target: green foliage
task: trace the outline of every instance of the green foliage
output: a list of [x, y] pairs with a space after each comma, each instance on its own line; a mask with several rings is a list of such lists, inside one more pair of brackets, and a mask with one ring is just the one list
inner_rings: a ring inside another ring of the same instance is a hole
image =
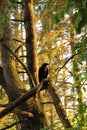
[[9, 6], [6, 6], [3, 11], [3, 16], [0, 16], [0, 30], [2, 30], [2, 28], [6, 26], [9, 16], [9, 12], [8, 14], [9, 10]]
[[64, 3], [63, 2], [62, 9], [60, 11], [56, 11], [58, 10], [58, 5], [55, 6], [54, 11], [55, 13], [52, 14], [52, 22], [51, 20], [52, 24], [52, 25], [56, 24], [61, 20], [62, 20], [64, 16], [67, 12], [69, 15], [72, 9], [72, 12], [74, 12], [74, 14], [72, 18], [72, 20], [73, 26], [76, 32], [79, 33], [81, 32], [82, 26], [83, 28], [86, 24], [87, 26], [87, 0], [80, 0], [80, 3], [79, 1], [71, 0], [73, 1], [68, 1]]
[[[87, 0], [80, 0], [80, 2], [77, 0], [78, 1], [73, 0], [73, 8], [75, 11], [75, 13], [72, 19], [72, 22], [77, 33], [80, 33], [83, 26], [84, 27], [87, 23]], [[70, 4], [70, 6], [71, 6], [71, 5]]]
[[8, 0], [12, 3], [16, 3], [16, 0]]
[[[68, 12], [69, 8], [68, 6], [69, 6], [68, 2], [66, 2], [62, 5], [62, 8], [61, 11], [58, 12], [58, 5], [55, 6], [55, 8], [54, 8], [54, 13], [52, 13], [52, 17], [51, 17], [51, 23], [53, 26], [54, 24], [58, 24], [59, 21], [63, 19], [65, 14]], [[58, 12], [58, 13], [57, 13]]]
[[73, 122], [75, 126], [76, 129], [81, 130], [85, 128], [87, 128], [87, 119], [86, 108], [85, 101], [84, 103], [80, 103], [77, 107], [77, 111], [74, 117]]
[[86, 14], [87, 10], [87, 7], [86, 9], [82, 8], [81, 9], [77, 11], [73, 17], [72, 22], [77, 33], [80, 33], [81, 32], [81, 28], [85, 26], [87, 23], [87, 12]]
[[22, 0], [22, 5], [23, 7], [26, 6], [27, 2], [27, 0]]
[[5, 7], [3, 11], [3, 13], [0, 17], [0, 30], [2, 30], [2, 28], [6, 26], [8, 21], [10, 18], [10, 13], [13, 8], [16, 8], [15, 3], [17, 1], [13, 0], [10, 0], [9, 4], [6, 6]]
[[78, 71], [78, 64], [77, 59], [73, 61], [73, 64], [74, 72]]
[[79, 40], [79, 41], [75, 43], [74, 47], [75, 49], [78, 53], [78, 62], [80, 63], [86, 60], [87, 58], [87, 39], [86, 35], [83, 35]]
[[52, 125], [45, 127], [39, 130], [49, 130], [54, 126]]
[[48, 0], [48, 5], [47, 3], [48, 8], [53, 5], [54, 1], [55, 0]]
[[50, 129], [54, 130], [58, 130], [56, 129], [60, 130], [64, 130], [63, 126], [62, 126], [60, 121], [56, 121], [56, 122], [52, 124], [41, 129], [39, 130], [52, 130]]
[[85, 104], [87, 103], [84, 102], [78, 105], [77, 106], [77, 110], [72, 121], [73, 125], [73, 127], [71, 128], [65, 129], [68, 130], [86, 130], [87, 128], [87, 114], [86, 105]]
[[55, 24], [56, 24], [60, 21], [59, 16], [58, 14], [54, 14], [56, 15], [52, 15], [52, 17], [50, 18], [52, 18], [51, 22], [52, 26]]

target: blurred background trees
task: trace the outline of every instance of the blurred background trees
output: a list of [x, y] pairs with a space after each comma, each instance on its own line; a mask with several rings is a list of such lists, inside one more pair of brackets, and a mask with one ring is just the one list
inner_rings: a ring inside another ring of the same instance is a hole
[[[87, 75], [87, 33], [87, 0], [70, 0], [72, 1], [64, 0], [33, 0], [34, 14], [34, 22], [35, 26], [34, 28], [36, 31], [35, 41], [32, 40], [34, 37], [30, 34], [29, 40], [32, 44], [34, 41], [36, 45], [34, 45], [37, 58], [34, 63], [30, 57], [31, 52], [28, 52], [28, 43], [26, 47], [27, 42], [26, 37], [28, 33], [32, 33], [29, 29], [33, 30], [33, 27], [31, 28], [28, 22], [32, 22], [30, 18], [27, 19], [31, 21], [26, 22], [24, 18], [25, 16], [24, 12], [24, 8], [26, 4], [26, 1], [17, 0], [9, 0], [9, 4], [8, 8], [5, 8], [4, 14], [2, 18], [0, 18], [0, 32], [2, 32], [2, 27], [5, 26], [7, 17], [8, 11], [10, 11], [9, 17], [10, 16], [12, 36], [12, 41], [10, 45], [13, 51], [22, 62], [25, 66], [31, 67], [31, 73], [33, 76], [33, 69], [37, 71], [33, 77], [36, 85], [38, 83], [36, 74], [40, 65], [47, 61], [50, 64], [49, 69], [49, 79], [52, 79], [54, 88], [56, 93], [60, 99], [69, 121], [72, 125], [72, 130], [78, 129], [85, 130], [87, 129], [87, 114], [86, 112], [87, 102], [86, 96], [87, 92], [86, 87], [87, 81], [86, 83]], [[43, 129], [60, 130], [64, 129], [62, 125], [61, 121], [57, 114], [50, 95], [47, 90], [43, 90], [40, 94], [40, 102], [42, 105], [45, 117], [46, 122]], [[27, 74], [22, 65], [15, 59], [16, 70], [20, 79], [23, 83], [23, 88], [27, 91], [31, 88], [31, 84], [30, 79]], [[1, 119], [0, 128], [1, 130], [6, 125], [15, 124], [9, 129], [16, 129], [17, 124], [17, 120], [15, 117], [15, 113], [12, 112], [5, 117]], [[7, 95], [1, 85], [0, 90], [0, 103], [2, 107], [3, 102], [8, 103]], [[2, 67], [2, 60], [0, 60], [0, 64]], [[4, 109], [0, 106], [0, 110]], [[26, 33], [27, 28], [28, 32]], [[34, 76], [36, 76], [36, 80], [35, 78]], [[7, 119], [8, 121], [4, 120]], [[1, 34], [0, 37], [1, 40]], [[16, 124], [13, 123], [16, 122]], [[0, 56], [1, 58], [1, 53]]]

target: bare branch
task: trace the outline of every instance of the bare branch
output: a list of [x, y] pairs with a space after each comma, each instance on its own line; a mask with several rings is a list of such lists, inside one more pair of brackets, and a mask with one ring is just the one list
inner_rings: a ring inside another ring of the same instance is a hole
[[58, 68], [57, 67], [58, 71], [59, 71], [64, 68], [65, 65], [72, 59], [77, 55], [79, 54], [77, 53], [75, 54], [74, 54], [71, 56], [70, 57], [64, 64], [62, 67]]
[[7, 104], [0, 104], [0, 107], [7, 107], [8, 106], [8, 102]]
[[[49, 80], [45, 79], [47, 80], [44, 80], [40, 83], [42, 84], [40, 84], [34, 88], [33, 88], [29, 91], [27, 92], [16, 100], [11, 103], [3, 110], [2, 111], [1, 113], [0, 111], [0, 118], [1, 118], [7, 114], [15, 108], [17, 107], [24, 102], [35, 95], [37, 92], [39, 88], [40, 85], [41, 89], [41, 90], [46, 89], [47, 85], [48, 87]], [[41, 88], [41, 86], [42, 86], [42, 87]]]
[[62, 105], [62, 103], [59, 97], [55, 92], [55, 88], [54, 90], [52, 82], [52, 81], [49, 82], [49, 86], [47, 88], [48, 91], [51, 96], [52, 100], [53, 100], [53, 104], [54, 104], [56, 111], [65, 129], [66, 128], [71, 128], [72, 127], [71, 124], [68, 119], [65, 111]]
[[23, 20], [15, 19], [11, 19], [11, 21], [20, 22], [25, 22]]

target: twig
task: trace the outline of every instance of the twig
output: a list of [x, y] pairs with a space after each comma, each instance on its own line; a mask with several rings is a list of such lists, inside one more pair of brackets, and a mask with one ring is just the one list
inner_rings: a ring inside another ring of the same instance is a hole
[[57, 67], [58, 71], [58, 72], [62, 69], [63, 69], [66, 64], [77, 55], [79, 54], [77, 53], [75, 54], [74, 54], [71, 56], [70, 57], [64, 64], [62, 67], [58, 68]]
[[24, 20], [15, 19], [11, 19], [11, 21], [22, 22], [24, 22]]

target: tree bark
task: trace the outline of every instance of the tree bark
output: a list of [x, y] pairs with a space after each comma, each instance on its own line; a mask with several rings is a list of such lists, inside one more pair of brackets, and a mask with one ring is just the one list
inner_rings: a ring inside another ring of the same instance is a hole
[[48, 86], [47, 89], [50, 94], [53, 101], [53, 103], [55, 107], [57, 113], [59, 117], [59, 118], [61, 121], [65, 129], [66, 128], [71, 128], [72, 127], [69, 121], [65, 111], [63, 107], [60, 99], [55, 92], [54, 88], [53, 87], [52, 81], [50, 81]]
[[[37, 56], [37, 46], [36, 42], [37, 44], [36, 37], [36, 29], [35, 24], [34, 13], [33, 4], [33, 0], [28, 0], [26, 6], [24, 8], [24, 22], [26, 33], [26, 42], [27, 56], [27, 63], [28, 69], [29, 69], [32, 76], [34, 80], [36, 86], [38, 83], [38, 72], [37, 74], [38, 70], [38, 66], [37, 62], [38, 64], [37, 59], [38, 59]], [[29, 83], [31, 84], [31, 82]], [[31, 86], [33, 85], [29, 85]]]
[[[30, 81], [30, 87], [32, 90], [32, 85], [34, 88], [38, 83], [38, 64], [37, 49], [37, 45], [36, 32], [35, 21], [34, 16], [33, 1], [34, 0], [27, 0], [27, 2], [24, 8], [24, 21], [26, 36], [26, 42], [27, 58], [27, 66], [33, 78], [35, 85], [33, 86], [31, 80]], [[38, 111], [43, 115], [43, 111], [42, 106], [38, 97], [38, 95], [36, 95], [35, 98], [36, 103], [38, 107]], [[44, 116], [40, 116], [38, 115], [40, 120], [42, 120], [43, 128], [44, 126]]]

